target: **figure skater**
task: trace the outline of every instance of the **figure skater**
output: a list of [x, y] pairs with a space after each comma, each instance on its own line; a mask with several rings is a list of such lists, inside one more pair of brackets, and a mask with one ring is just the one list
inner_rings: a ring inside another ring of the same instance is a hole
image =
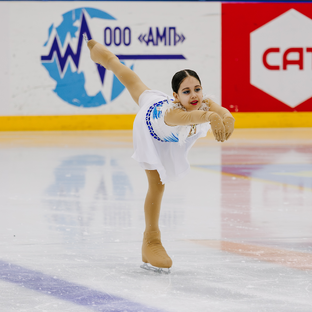
[[148, 182], [148, 189], [144, 205], [145, 221], [145, 230], [143, 238], [142, 253], [143, 268], [152, 268], [147, 263], [156, 268], [165, 268], [169, 269], [173, 262], [162, 245], [159, 224], [159, 219], [162, 199], [166, 182], [182, 177], [188, 172], [190, 168], [187, 158], [188, 151], [198, 138], [206, 136], [207, 132], [210, 128], [216, 140], [222, 143], [230, 137], [234, 129], [234, 118], [228, 110], [220, 106], [210, 99], [203, 96], [203, 92], [200, 79], [194, 71], [187, 69], [177, 72], [172, 79], [173, 98], [160, 91], [149, 89], [133, 71], [121, 63], [117, 57], [104, 46], [92, 39], [88, 40], [85, 35], [91, 58], [95, 62], [112, 71], [127, 89], [135, 102], [139, 105], [140, 109], [134, 121], [133, 130], [134, 153], [132, 157], [137, 160], [146, 173]]

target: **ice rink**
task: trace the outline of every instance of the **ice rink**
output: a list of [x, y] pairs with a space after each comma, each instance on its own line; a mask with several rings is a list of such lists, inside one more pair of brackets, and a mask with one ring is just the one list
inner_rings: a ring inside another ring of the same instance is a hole
[[174, 262], [170, 275], [162, 275], [141, 269], [141, 245], [144, 228], [143, 206], [147, 185], [145, 173], [132, 158], [132, 131], [0, 132], [0, 312], [33, 312], [37, 311], [60, 312], [114, 311], [119, 312], [217, 312], [221, 311], [258, 312], [312, 312], [312, 128], [293, 129], [237, 129], [227, 143], [217, 143], [210, 134], [196, 143], [189, 153], [191, 173], [180, 181], [167, 184], [163, 201], [160, 224], [163, 244]]

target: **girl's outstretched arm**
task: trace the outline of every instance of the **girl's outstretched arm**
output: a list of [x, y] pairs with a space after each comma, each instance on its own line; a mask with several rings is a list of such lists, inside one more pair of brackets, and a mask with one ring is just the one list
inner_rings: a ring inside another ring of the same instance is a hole
[[167, 111], [164, 118], [166, 124], [170, 126], [174, 126], [181, 125], [183, 126], [188, 125], [199, 124], [203, 123], [210, 122], [211, 127], [213, 134], [217, 141], [224, 142], [225, 138], [225, 127], [223, 123], [222, 118], [216, 112], [199, 110], [195, 110], [190, 112], [184, 111], [181, 109], [172, 109]]
[[96, 63], [100, 64], [109, 70], [112, 70], [113, 72], [120, 81], [128, 90], [132, 97], [134, 101], [138, 104], [139, 98], [144, 91], [149, 89], [141, 80], [138, 75], [126, 66], [121, 63], [116, 55], [111, 52], [103, 45], [99, 43], [92, 39], [88, 41], [88, 47], [90, 50], [90, 55], [92, 60]]

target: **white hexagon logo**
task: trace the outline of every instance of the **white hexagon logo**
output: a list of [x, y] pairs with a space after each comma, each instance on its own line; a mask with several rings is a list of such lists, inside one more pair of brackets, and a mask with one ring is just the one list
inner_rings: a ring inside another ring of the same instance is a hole
[[312, 20], [306, 16], [293, 9], [292, 9], [254, 31], [250, 35], [250, 83], [265, 92], [293, 108], [311, 97], [312, 97]]

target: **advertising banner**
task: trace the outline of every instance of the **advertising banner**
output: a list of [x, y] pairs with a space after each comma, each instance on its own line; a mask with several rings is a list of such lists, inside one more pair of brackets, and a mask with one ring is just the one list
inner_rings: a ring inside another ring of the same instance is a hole
[[172, 96], [171, 79], [175, 72], [187, 68], [195, 70], [201, 79], [204, 94], [212, 96], [215, 101], [234, 113], [237, 127], [312, 127], [312, 3], [252, 3], [212, 2], [94, 1], [17, 1], [0, 1], [0, 39], [0, 130], [113, 129], [131, 129], [138, 107], [124, 87], [112, 72], [93, 62], [86, 44], [83, 39], [83, 32], [108, 47], [122, 62], [136, 73], [149, 88], [159, 90]]
[[149, 88], [160, 90], [172, 96], [171, 79], [174, 73], [182, 69], [189, 68], [195, 70], [201, 78], [205, 93], [214, 95], [216, 101], [220, 103], [221, 91], [221, 3], [133, 2], [104, 2], [100, 1], [90, 2], [0, 2], [0, 24], [2, 30], [8, 29], [1, 32], [0, 66], [1, 91], [0, 116], [45, 116], [135, 114], [139, 109], [124, 87], [111, 72], [91, 61], [87, 46], [83, 39], [83, 32], [105, 45], [127, 66], [135, 71]]
[[[312, 112], [312, 3], [222, 3], [222, 105], [233, 112]], [[294, 120], [294, 114], [288, 118]]]

